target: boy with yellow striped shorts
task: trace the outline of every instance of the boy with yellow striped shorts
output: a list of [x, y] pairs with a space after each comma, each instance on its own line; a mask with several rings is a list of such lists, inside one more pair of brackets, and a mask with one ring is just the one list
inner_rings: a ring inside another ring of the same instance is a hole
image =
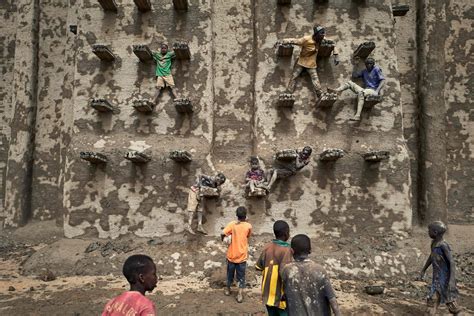
[[286, 303], [283, 297], [284, 295], [282, 281], [280, 274], [283, 267], [288, 263], [292, 261], [292, 252], [290, 245], [287, 241], [289, 238], [289, 226], [287, 222], [279, 220], [274, 223], [273, 227], [275, 238], [272, 242], [266, 245], [256, 264], [256, 269], [262, 271], [263, 271], [262, 288], [262, 298], [263, 302], [266, 306], [267, 310], [269, 316], [287, 316]]

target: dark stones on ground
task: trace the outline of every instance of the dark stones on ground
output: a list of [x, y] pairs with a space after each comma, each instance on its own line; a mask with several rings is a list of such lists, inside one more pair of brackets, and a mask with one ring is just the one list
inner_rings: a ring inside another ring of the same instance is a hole
[[97, 242], [91, 242], [93, 243], [89, 244], [85, 251], [85, 253], [89, 253], [98, 249], [103, 245], [101, 243], [96, 241]]
[[117, 240], [113, 241], [107, 241], [106, 243], [102, 243], [97, 241], [90, 243], [85, 250], [85, 253], [90, 253], [95, 251], [100, 250], [102, 256], [105, 257], [111, 256], [114, 253], [127, 253], [137, 248], [137, 246], [133, 244], [133, 240]]
[[470, 286], [474, 285], [474, 252], [468, 252], [470, 251], [462, 253], [454, 253], [453, 257], [456, 265], [456, 278], [458, 282], [462, 282]]
[[157, 237], [158, 238], [153, 238], [149, 240], [148, 240], [147, 244], [153, 246], [157, 245], [161, 245], [165, 243], [164, 242], [161, 238]]
[[384, 293], [385, 287], [380, 285], [370, 285], [365, 287], [365, 292], [370, 295], [379, 295]]
[[39, 279], [45, 282], [47, 282], [52, 281], [56, 279], [56, 277], [54, 273], [48, 269], [42, 271], [40, 275], [39, 274]]
[[17, 242], [8, 237], [4, 236], [0, 236], [0, 258], [4, 258], [11, 259], [15, 257], [26, 255], [30, 255], [30, 254], [34, 253], [34, 250], [30, 248], [26, 245], [22, 243]]
[[8, 291], [16, 291], [15, 287], [11, 286], [9, 286]]

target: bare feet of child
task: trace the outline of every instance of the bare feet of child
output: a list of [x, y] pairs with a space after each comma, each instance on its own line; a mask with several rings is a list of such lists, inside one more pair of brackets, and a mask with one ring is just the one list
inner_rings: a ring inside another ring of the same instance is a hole
[[202, 225], [198, 225], [197, 230], [197, 232], [199, 232], [203, 234], [207, 235], [207, 231], [204, 229]]
[[238, 303], [242, 303], [243, 301], [243, 289], [241, 288], [239, 288], [238, 293], [236, 299]]
[[186, 224], [185, 229], [187, 232], [193, 235], [195, 235], [194, 231], [192, 230], [190, 225], [188, 224]]

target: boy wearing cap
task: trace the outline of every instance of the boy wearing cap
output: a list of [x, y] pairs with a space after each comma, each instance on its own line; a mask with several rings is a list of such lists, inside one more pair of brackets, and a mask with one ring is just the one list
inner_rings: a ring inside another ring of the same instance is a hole
[[[317, 64], [316, 60], [319, 49], [322, 42], [325, 37], [325, 28], [319, 25], [318, 25], [313, 28], [313, 34], [298, 38], [292, 38], [284, 39], [276, 44], [291, 44], [300, 46], [301, 50], [297, 62], [294, 67], [293, 73], [287, 88], [290, 93], [294, 92], [297, 77], [305, 70], [309, 73], [316, 94], [319, 99], [323, 93], [319, 80], [317, 72]], [[335, 65], [339, 64], [338, 52], [335, 47], [333, 51]]]
[[364, 83], [365, 88], [361, 87], [352, 81], [348, 81], [339, 87], [335, 89], [328, 89], [328, 91], [333, 92], [339, 93], [345, 90], [349, 89], [358, 95], [358, 100], [357, 109], [355, 115], [350, 120], [356, 121], [360, 121], [360, 117], [364, 103], [365, 97], [371, 95], [380, 95], [380, 92], [385, 83], [385, 79], [382, 73], [382, 69], [375, 64], [375, 60], [370, 57], [365, 60], [365, 69], [360, 71], [356, 71], [352, 73], [352, 78], [362, 78]]

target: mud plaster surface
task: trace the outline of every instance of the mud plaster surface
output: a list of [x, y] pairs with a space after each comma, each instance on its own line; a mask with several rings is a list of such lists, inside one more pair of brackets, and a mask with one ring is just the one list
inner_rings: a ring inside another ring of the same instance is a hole
[[[155, 0], [151, 12], [141, 14], [132, 2], [118, 1], [119, 13], [105, 13], [95, 1], [73, 1], [68, 8], [62, 1], [42, 1], [40, 14], [38, 98], [32, 195], [32, 216], [37, 219], [55, 219], [64, 223], [66, 237], [89, 235], [114, 238], [132, 231], [139, 236], [160, 236], [182, 231], [187, 188], [199, 172], [224, 171], [228, 177], [221, 199], [210, 204], [205, 220], [206, 229], [215, 235], [232, 218], [237, 205], [248, 205], [257, 233], [269, 232], [274, 219], [286, 218], [296, 228], [313, 235], [345, 236], [350, 233], [409, 230], [417, 195], [416, 167], [417, 131], [415, 98], [412, 84], [414, 69], [414, 9], [394, 24], [390, 12], [390, 1], [360, 3], [339, 1], [323, 4], [297, 2], [287, 8], [260, 1], [191, 1], [188, 12], [174, 12], [171, 2], [160, 6]], [[314, 109], [314, 96], [306, 74], [298, 79], [295, 108], [279, 111], [274, 104], [288, 82], [298, 49], [291, 58], [276, 58], [273, 45], [277, 39], [308, 34], [314, 21], [326, 25], [328, 37], [334, 39], [340, 52], [341, 64], [335, 68], [329, 60], [319, 60], [319, 73], [323, 87], [336, 85], [346, 80], [353, 69], [363, 65], [350, 63], [350, 54], [363, 41], [374, 40], [378, 46], [373, 54], [387, 77], [384, 102], [365, 114], [360, 125], [347, 122], [354, 109], [355, 97], [348, 92], [329, 110]], [[467, 220], [473, 212], [470, 185], [472, 159], [469, 155], [472, 115], [466, 110], [470, 98], [462, 90], [468, 88], [469, 58], [465, 58], [469, 43], [471, 9], [467, 1], [449, 4], [447, 11], [451, 30], [446, 44], [449, 136], [448, 203], [454, 219]], [[266, 202], [245, 200], [241, 186], [249, 154], [258, 154], [270, 168], [274, 151], [310, 144], [315, 155], [327, 148], [338, 147], [349, 153], [335, 164], [320, 164], [316, 158], [296, 177], [281, 182]], [[131, 44], [147, 44], [155, 50], [162, 41], [171, 43], [183, 39], [190, 43], [191, 61], [175, 62], [173, 71], [179, 95], [191, 98], [196, 110], [191, 117], [177, 115], [168, 93], [164, 93], [155, 112], [150, 115], [135, 113], [130, 103], [137, 97], [151, 97], [154, 92], [153, 65], [140, 63], [131, 50]], [[20, 63], [22, 42], [12, 27], [18, 14], [17, 6], [4, 4], [0, 9], [6, 22], [1, 25], [5, 39], [2, 54], [5, 60], [2, 85], [6, 100], [13, 96], [11, 86], [15, 62]], [[3, 100], [2, 144], [22, 144], [27, 137], [20, 128], [14, 139], [10, 139], [12, 108]], [[98, 150], [108, 155], [110, 162], [103, 168], [92, 167], [77, 157], [82, 150]], [[390, 150], [392, 159], [377, 166], [365, 164], [359, 154], [371, 149]], [[121, 157], [132, 148], [149, 150], [153, 160], [145, 166], [135, 166]], [[115, 114], [98, 114], [87, 105], [93, 97], [105, 97], [121, 111]], [[114, 64], [102, 63], [91, 51], [91, 44], [106, 43], [118, 57]], [[166, 158], [169, 150], [184, 149], [193, 153], [193, 163], [182, 166]], [[24, 166], [14, 164], [23, 147], [11, 146], [11, 175]], [[21, 188], [11, 181], [6, 191], [12, 201], [21, 200]], [[22, 211], [16, 204], [8, 204], [0, 216], [10, 218]], [[69, 24], [79, 25], [77, 37], [68, 31]], [[5, 156], [0, 161], [0, 172], [9, 157]], [[453, 63], [454, 57], [464, 62]], [[467, 47], [458, 51], [451, 47]]]
[[[132, 231], [139, 236], [163, 235], [183, 230], [187, 186], [199, 172], [212, 173], [219, 169], [228, 176], [221, 199], [211, 204], [206, 215], [206, 229], [215, 235], [232, 218], [235, 207], [244, 204], [251, 209], [257, 234], [268, 231], [274, 219], [287, 217], [303, 231], [313, 234], [324, 233], [337, 235], [360, 230], [360, 215], [376, 231], [409, 229], [411, 220], [407, 152], [401, 134], [398, 75], [395, 60], [382, 57], [393, 53], [392, 24], [384, 21], [389, 18], [389, 2], [374, 7], [337, 4], [333, 7], [312, 8], [296, 4], [288, 10], [251, 2], [202, 2], [184, 15], [175, 12], [167, 4], [161, 10], [139, 15], [133, 5], [122, 4], [117, 15], [104, 14], [95, 4], [85, 2], [80, 15], [78, 40], [81, 44], [76, 63], [76, 79], [74, 93], [74, 135], [69, 152], [65, 188], [65, 234], [71, 237], [95, 232], [100, 237], [114, 237]], [[334, 84], [345, 79], [352, 69], [349, 56], [364, 34], [372, 34], [367, 40], [376, 40], [382, 49], [375, 51], [388, 78], [387, 100], [358, 126], [348, 126], [353, 96], [346, 95], [330, 114], [313, 109], [314, 98], [303, 75], [298, 90], [298, 101], [292, 114], [279, 113], [273, 104], [291, 72], [291, 64], [276, 60], [272, 46], [277, 37], [301, 36], [308, 32], [307, 21], [322, 18], [327, 25], [329, 34], [339, 43], [343, 63], [337, 70], [321, 60], [322, 84]], [[260, 154], [269, 168], [274, 150], [308, 144], [318, 152], [331, 145], [348, 151], [345, 161], [333, 166], [323, 166], [313, 160], [310, 167], [290, 181], [280, 184], [265, 205], [262, 201], [245, 201], [241, 186], [250, 153]], [[190, 42], [191, 62], [175, 62], [174, 73], [179, 93], [190, 97], [198, 109], [191, 118], [177, 116], [166, 93], [160, 101], [159, 110], [148, 117], [135, 113], [129, 105], [134, 97], [151, 95], [153, 91], [152, 66], [139, 64], [129, 47], [130, 43], [147, 43], [155, 50], [160, 41], [172, 42], [182, 36]], [[153, 161], [142, 167], [134, 166], [119, 157], [136, 142], [141, 142], [152, 153]], [[104, 168], [94, 168], [77, 159], [77, 153], [98, 143], [101, 151], [109, 156], [110, 162]], [[387, 149], [392, 151], [392, 161], [377, 167], [366, 166], [358, 154], [370, 149]], [[121, 109], [119, 114], [99, 115], [86, 106], [91, 97], [105, 97]], [[113, 65], [104, 65], [90, 52], [90, 44], [107, 43], [118, 57]], [[193, 162], [184, 168], [165, 158], [168, 150], [185, 149], [193, 152]], [[283, 130], [280, 126], [286, 114], [288, 122]], [[365, 33], [354, 30], [356, 25], [365, 29]], [[352, 32], [350, 39], [341, 35], [348, 31]], [[272, 23], [261, 24], [268, 18]], [[264, 215], [270, 209], [271, 217]]]

